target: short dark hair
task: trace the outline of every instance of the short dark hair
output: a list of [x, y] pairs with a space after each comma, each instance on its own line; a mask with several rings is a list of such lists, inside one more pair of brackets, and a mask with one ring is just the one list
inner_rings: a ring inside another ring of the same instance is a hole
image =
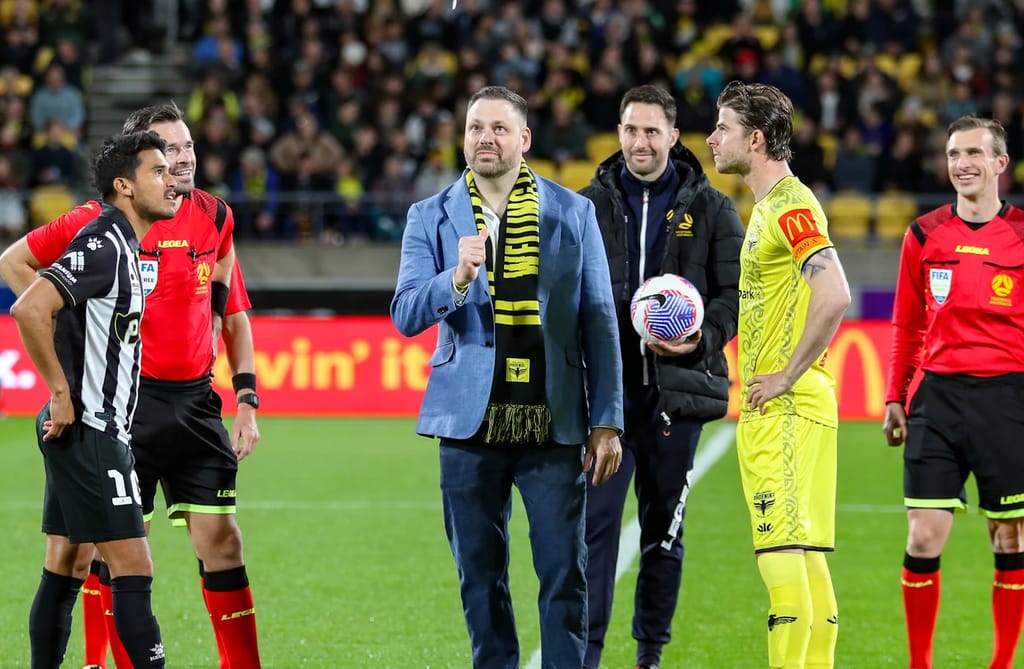
[[145, 150], [156, 149], [162, 152], [166, 151], [166, 142], [154, 132], [147, 131], [113, 136], [105, 141], [93, 159], [93, 179], [94, 185], [104, 201], [108, 201], [116, 193], [113, 183], [116, 178], [135, 178], [137, 169], [141, 162], [139, 154]]
[[632, 103], [653, 104], [661, 106], [670, 126], [675, 127], [677, 115], [677, 107], [675, 99], [668, 91], [661, 87], [653, 85], [640, 85], [629, 89], [624, 95], [620, 103], [619, 114], [620, 120], [628, 105]]
[[793, 120], [794, 108], [790, 99], [776, 87], [764, 84], [753, 83], [749, 84], [734, 80], [727, 84], [719, 96], [717, 102], [717, 108], [730, 108], [739, 116], [740, 122], [746, 130], [748, 134], [756, 129], [764, 133], [768, 157], [780, 161], [790, 161], [793, 154], [789, 145], [793, 132]]
[[972, 115], [966, 115], [958, 118], [951, 122], [947, 130], [947, 138], [951, 137], [955, 132], [977, 129], [985, 129], [990, 131], [993, 139], [992, 147], [996, 156], [1007, 154], [1007, 133], [999, 120], [992, 118], [985, 118]]
[[185, 114], [172, 100], [168, 103], [144, 107], [133, 112], [126, 118], [122, 128], [122, 134], [129, 134], [149, 130], [151, 126], [157, 123], [185, 121]]
[[510, 103], [522, 118], [524, 127], [527, 125], [528, 111], [528, 105], [525, 99], [517, 93], [503, 86], [487, 86], [482, 88], [472, 95], [467, 104], [467, 110], [480, 99], [497, 100], [502, 100]]

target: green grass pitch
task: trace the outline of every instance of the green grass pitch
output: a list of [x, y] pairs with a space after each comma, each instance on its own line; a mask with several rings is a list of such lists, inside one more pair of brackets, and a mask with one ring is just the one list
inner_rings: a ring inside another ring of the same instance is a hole
[[[260, 423], [263, 439], [254, 456], [241, 463], [238, 516], [245, 535], [245, 553], [255, 598], [265, 668], [470, 668], [469, 646], [461, 615], [456, 574], [442, 528], [436, 443], [414, 436], [414, 421], [377, 419], [264, 419]], [[899, 575], [905, 538], [900, 451], [885, 446], [878, 424], [844, 423], [840, 430], [838, 550], [830, 559], [839, 601], [841, 626], [837, 666], [843, 669], [906, 667]], [[766, 666], [766, 596], [755, 566], [733, 448], [728, 450], [692, 489], [685, 528], [687, 551], [680, 605], [662, 666], [695, 669], [758, 669]], [[38, 530], [42, 469], [29, 418], [10, 418], [0, 424], [0, 456], [4, 465], [0, 495], [5, 595], [0, 601], [0, 667], [28, 667], [27, 616], [42, 564], [43, 539]], [[973, 513], [958, 518], [943, 560], [943, 598], [936, 643], [936, 667], [986, 667], [991, 643], [990, 599], [992, 559], [982, 518]], [[151, 536], [156, 572], [154, 604], [162, 629], [170, 667], [216, 667], [215, 643], [198, 587], [196, 563], [184, 532], [157, 520]], [[512, 583], [525, 668], [539, 645], [535, 608], [536, 590], [529, 555], [525, 517], [518, 503], [513, 512]], [[635, 645], [629, 633], [635, 560], [620, 582], [602, 668], [632, 667]], [[77, 617], [65, 667], [82, 667], [81, 634]], [[706, 436], [721, 427], [711, 423]]]

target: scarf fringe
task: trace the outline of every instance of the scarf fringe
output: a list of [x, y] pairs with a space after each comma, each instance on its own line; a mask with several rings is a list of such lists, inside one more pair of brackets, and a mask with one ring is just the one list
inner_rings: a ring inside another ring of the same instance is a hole
[[484, 439], [485, 443], [545, 444], [548, 440], [551, 418], [547, 405], [489, 404], [486, 413], [487, 429]]

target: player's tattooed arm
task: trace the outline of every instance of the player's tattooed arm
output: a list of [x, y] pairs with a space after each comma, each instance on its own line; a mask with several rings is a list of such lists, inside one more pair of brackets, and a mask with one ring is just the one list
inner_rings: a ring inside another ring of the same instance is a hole
[[849, 287], [838, 255], [832, 247], [818, 252], [806, 261], [803, 268], [803, 276], [811, 291], [807, 306], [804, 329], [785, 367], [775, 374], [757, 375], [748, 381], [748, 401], [752, 407], [764, 411], [766, 402], [786, 392], [810, 367], [818, 361], [835, 334], [851, 301]]
[[814, 254], [804, 265], [802, 272], [805, 279], [809, 282], [818, 274], [830, 269], [834, 270], [838, 265], [838, 256], [833, 248], [826, 248]]
[[851, 302], [849, 286], [838, 253], [832, 247], [820, 250], [806, 260], [801, 274], [811, 290], [807, 316], [808, 323], [818, 320], [826, 324], [825, 330], [830, 330], [828, 337], [821, 342], [823, 351]]

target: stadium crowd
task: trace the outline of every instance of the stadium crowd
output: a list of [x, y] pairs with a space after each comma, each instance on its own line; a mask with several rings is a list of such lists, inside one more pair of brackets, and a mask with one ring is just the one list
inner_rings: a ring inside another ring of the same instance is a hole
[[[178, 103], [186, 109], [199, 155], [197, 186], [228, 197], [236, 210], [238, 238], [283, 239], [318, 236], [327, 242], [399, 239], [408, 205], [437, 191], [462, 171], [461, 118], [469, 95], [487, 83], [508, 86], [529, 100], [534, 141], [528, 159], [576, 189], [611, 150], [593, 138], [615, 131], [622, 92], [638, 83], [661, 84], [676, 96], [684, 142], [702, 157], [715, 117], [715, 98], [731, 79], [776, 85], [794, 101], [800, 116], [792, 169], [822, 197], [851, 193], [873, 196], [886, 190], [949, 197], [943, 150], [947, 122], [967, 112], [995, 116], [1007, 127], [1012, 165], [1000, 187], [1005, 195], [1024, 192], [1024, 123], [1021, 94], [1024, 1], [959, 0], [949, 3], [894, 0], [496, 0], [426, 0], [189, 0], [180, 3], [177, 41], [190, 49], [191, 95]], [[0, 0], [0, 230], [10, 237], [25, 231], [27, 190], [54, 184], [81, 190], [85, 184], [76, 159], [83, 147], [89, 64], [117, 56], [82, 0]], [[152, 1], [136, 3], [123, 23], [143, 23]], [[569, 165], [585, 167], [570, 179]]]

